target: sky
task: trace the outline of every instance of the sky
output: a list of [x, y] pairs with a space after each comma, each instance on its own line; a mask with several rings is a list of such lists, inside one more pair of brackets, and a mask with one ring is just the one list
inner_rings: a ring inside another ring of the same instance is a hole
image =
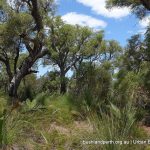
[[57, 14], [62, 16], [62, 19], [67, 23], [74, 24], [78, 24], [84, 26], [88, 26], [94, 29], [99, 30], [104, 30], [105, 32], [105, 38], [108, 39], [114, 39], [118, 41], [119, 41], [122, 46], [125, 46], [127, 39], [129, 39], [132, 35], [140, 32], [143, 33], [146, 26], [147, 26], [148, 22], [148, 18], [145, 19], [141, 21], [137, 19], [135, 15], [131, 14], [131, 12], [129, 8], [114, 8], [110, 10], [106, 9], [105, 6], [105, 1], [107, 0], [57, 0], [58, 5], [58, 9]]
[[[97, 31], [98, 30], [104, 30], [105, 34], [104, 38], [108, 40], [112, 39], [117, 40], [120, 44], [121, 46], [125, 46], [127, 42], [127, 38], [128, 39], [133, 35], [139, 33], [144, 34], [146, 26], [148, 25], [149, 20], [150, 16], [142, 20], [139, 20], [136, 16], [132, 14], [130, 9], [128, 8], [114, 8], [110, 10], [109, 10], [105, 8], [105, 4], [106, 0], [57, 0], [57, 6], [58, 4], [57, 11], [57, 15], [60, 15], [65, 22], [73, 25], [78, 24], [82, 26], [87, 26]], [[46, 73], [47, 68], [44, 68], [40, 67], [40, 75]]]

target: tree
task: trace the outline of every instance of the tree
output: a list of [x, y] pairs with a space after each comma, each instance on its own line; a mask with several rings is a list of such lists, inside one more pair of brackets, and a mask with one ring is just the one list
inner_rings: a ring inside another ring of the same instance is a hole
[[[25, 76], [33, 73], [37, 73], [37, 71], [32, 69], [33, 66], [38, 59], [41, 58], [48, 53], [48, 49], [45, 44], [46, 35], [44, 30], [45, 22], [48, 16], [52, 14], [53, 4], [53, 0], [46, 0], [48, 1], [40, 0], [20, 0], [12, 1], [7, 1], [1, 0], [3, 1], [0, 1], [0, 32], [0, 60], [5, 66], [6, 71], [9, 79], [9, 89], [8, 89], [10, 97], [12, 97], [15, 101], [17, 98], [17, 90], [19, 86], [21, 81]], [[20, 55], [22, 51], [23, 52], [25, 51], [27, 52], [27, 56], [22, 60], [21, 64], [17, 64], [20, 59]]]
[[37, 86], [36, 90], [37, 89], [36, 91], [39, 93], [44, 92], [52, 93], [56, 92], [55, 93], [59, 92], [59, 88], [60, 82], [59, 73], [56, 71], [50, 71], [52, 72], [48, 72], [43, 76], [42, 76], [38, 79], [37, 80]]
[[138, 33], [137, 35], [133, 35], [128, 41], [128, 42], [125, 53], [123, 57], [124, 57], [123, 63], [126, 68], [126, 70], [131, 71], [133, 71], [137, 73], [139, 70], [141, 66], [141, 65], [145, 58], [143, 57], [145, 57], [144, 52], [144, 44], [142, 39], [140, 35]]
[[117, 42], [113, 40], [108, 40], [108, 41], [103, 39], [100, 44], [97, 51], [96, 56], [92, 56], [93, 59], [94, 57], [94, 61], [87, 60], [82, 62], [77, 68], [76, 71], [73, 76], [74, 82], [74, 86], [72, 87], [74, 96], [77, 96], [77, 101], [79, 98], [79, 103], [85, 101], [87, 105], [91, 106], [96, 109], [95, 110], [99, 111], [100, 108], [104, 110], [110, 99], [111, 93], [113, 74], [115, 69], [115, 62], [117, 58], [120, 54], [122, 49], [118, 42]]
[[134, 13], [140, 18], [144, 17], [145, 16], [150, 13], [150, 0], [107, 0], [107, 7], [110, 8], [115, 6], [118, 7], [130, 7], [133, 13]]
[[[115, 98], [120, 100], [120, 99], [124, 100], [125, 104], [128, 100], [131, 100], [137, 105], [141, 107], [145, 107], [146, 106], [149, 99], [150, 82], [150, 59], [149, 44], [150, 46], [149, 36], [150, 32], [148, 27], [145, 37], [138, 34], [137, 35], [133, 35], [128, 41], [128, 43], [125, 49], [125, 51], [119, 60], [119, 71], [116, 75], [117, 79], [114, 85], [114, 93], [116, 94]], [[124, 105], [123, 101], [122, 104]]]
[[22, 101], [24, 101], [28, 99], [32, 100], [36, 95], [37, 93], [36, 89], [37, 87], [38, 81], [35, 74], [31, 74], [23, 78], [23, 80], [22, 80], [18, 89], [18, 98]]
[[112, 66], [110, 62], [104, 62], [101, 64], [96, 64], [89, 62], [82, 62], [77, 71], [74, 75], [75, 83], [73, 88], [72, 86], [72, 93], [73, 97], [75, 97], [74, 101], [80, 105], [78, 106], [81, 106], [85, 104], [87, 105], [96, 111], [100, 112], [100, 109], [104, 110], [106, 107], [106, 106], [108, 103], [111, 92], [112, 82], [112, 78], [111, 71], [110, 71]]
[[122, 66], [125, 70], [129, 71], [133, 71], [137, 73], [140, 71], [141, 67], [142, 64], [145, 63], [149, 63], [150, 61], [150, 50], [149, 52], [150, 46], [150, 42], [149, 38], [150, 34], [150, 28], [148, 27], [144, 37], [144, 40], [143, 38], [140, 34], [134, 35], [128, 40], [128, 43], [125, 49], [125, 53], [122, 55], [122, 59], [123, 61]]
[[149, 26], [147, 28], [145, 35], [144, 44], [145, 42], [144, 53], [145, 53], [144, 57], [145, 61], [150, 61], [150, 23]]
[[76, 67], [77, 63], [81, 63], [83, 60], [88, 59], [94, 55], [95, 55], [95, 51], [99, 46], [102, 40], [102, 33], [97, 34], [92, 32], [92, 30], [86, 27], [81, 27], [77, 25], [75, 26], [67, 24], [66, 24], [62, 21], [60, 17], [56, 17], [48, 24], [49, 30], [49, 46], [51, 49], [51, 55], [49, 60], [48, 60], [50, 65], [51, 64], [55, 65], [59, 68], [60, 82], [60, 93], [62, 93], [62, 94], [66, 92], [66, 74], [71, 68]]
[[99, 60], [101, 63], [105, 61], [113, 61], [119, 56], [122, 51], [122, 48], [117, 41], [113, 40], [103, 40], [101, 44], [101, 45], [99, 53]]

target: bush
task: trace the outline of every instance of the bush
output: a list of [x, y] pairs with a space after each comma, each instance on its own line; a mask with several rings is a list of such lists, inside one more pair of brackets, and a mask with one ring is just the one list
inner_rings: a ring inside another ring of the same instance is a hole
[[85, 104], [89, 107], [94, 109], [95, 110], [100, 111], [100, 107], [101, 108], [105, 111], [106, 111], [109, 100], [111, 96], [112, 80], [111, 71], [111, 65], [107, 62], [100, 66], [95, 66], [89, 63], [83, 63], [79, 68], [77, 71], [76, 76], [76, 84], [74, 88], [71, 92], [73, 96], [73, 98], [76, 104], [77, 104], [78, 102], [81, 107], [85, 105]]

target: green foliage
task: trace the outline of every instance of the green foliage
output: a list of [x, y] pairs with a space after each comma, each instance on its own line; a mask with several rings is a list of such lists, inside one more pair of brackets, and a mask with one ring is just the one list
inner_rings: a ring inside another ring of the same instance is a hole
[[78, 25], [73, 25], [65, 24], [59, 16], [48, 22], [48, 27], [50, 28], [49, 33], [48, 45], [49, 45], [51, 55], [50, 56], [49, 60], [45, 59], [45, 64], [54, 65], [59, 68], [60, 86], [60, 93], [64, 94], [66, 91], [67, 84], [66, 77], [67, 72], [71, 69], [76, 68], [75, 66], [79, 64], [84, 60], [94, 57], [95, 54], [99, 53], [99, 51], [100, 45], [103, 39], [103, 32], [93, 32], [90, 28], [86, 27], [82, 27]]
[[39, 109], [41, 109], [45, 107], [47, 103], [46, 104], [48, 97], [47, 93], [42, 92], [42, 93], [37, 94], [35, 98], [31, 100], [29, 99], [25, 99], [27, 100], [23, 102], [23, 105], [21, 110], [24, 112], [30, 111], [34, 111], [35, 109], [35, 111]]
[[35, 99], [31, 101], [28, 99], [27, 99], [25, 103], [26, 111], [30, 110], [34, 110], [37, 106], [37, 103]]
[[55, 72], [51, 71], [52, 72], [49, 72], [43, 76], [38, 79], [37, 80], [36, 89], [37, 93], [46, 92], [50, 94], [50, 93], [52, 94], [56, 92], [56, 94], [59, 90], [60, 80], [58, 73], [59, 72]]
[[35, 98], [34, 99], [37, 103], [39, 105], [44, 105], [45, 104], [45, 100], [48, 98], [48, 94], [43, 92], [38, 94], [37, 94]]
[[138, 111], [139, 109], [139, 114], [136, 116], [143, 117], [146, 112], [146, 108], [149, 103], [149, 47], [148, 49], [149, 41], [149, 37], [148, 39], [149, 33], [149, 29], [147, 29], [147, 33], [145, 34], [144, 41], [140, 35], [135, 35], [131, 37], [128, 41], [128, 42], [125, 53], [123, 54], [119, 60], [120, 63], [119, 68], [120, 68], [118, 73], [116, 75], [115, 73], [116, 79], [114, 83], [114, 90], [113, 92], [115, 104], [121, 107], [124, 107], [125, 103], [127, 103], [127, 101], [133, 101], [137, 107]]
[[37, 82], [36, 77], [33, 73], [32, 75], [30, 75], [24, 78], [22, 81], [18, 90], [18, 97], [19, 97], [21, 101], [25, 101], [27, 99], [32, 99], [36, 96], [37, 90], [36, 91], [37, 86], [36, 88]]
[[[102, 113], [100, 117], [96, 114], [90, 113], [89, 121], [93, 124], [94, 129], [94, 133], [92, 134], [86, 135], [85, 141], [86, 140], [96, 140], [101, 141], [99, 140], [107, 141], [111, 141], [109, 140], [116, 141], [122, 141], [136, 139], [142, 139], [143, 137], [146, 138], [147, 136], [145, 132], [138, 127], [137, 126], [135, 121], [135, 117], [136, 111], [131, 103], [129, 103], [123, 108], [125, 109], [120, 109], [112, 103], [111, 102], [109, 115]], [[138, 146], [140, 145], [124, 144], [103, 144], [105, 145], [97, 144], [99, 145], [88, 146], [89, 149], [95, 149], [114, 150], [120, 150], [131, 149], [135, 148], [140, 150], [145, 147], [142, 145]]]
[[140, 68], [141, 62], [142, 64], [143, 59], [142, 55], [144, 55], [144, 44], [140, 35], [135, 35], [133, 36], [128, 40], [128, 44], [126, 50], [126, 51], [123, 57], [124, 57], [123, 61], [124, 67], [126, 67], [127, 70], [130, 71], [138, 72]]
[[0, 98], [0, 116], [1, 116], [6, 108], [7, 100], [5, 98], [1, 97]]
[[[60, 96], [56, 94], [50, 95], [49, 95], [46, 93], [40, 93], [32, 100], [27, 99], [23, 104], [21, 109], [20, 111], [24, 113], [29, 112], [46, 110], [49, 111], [50, 114], [53, 114], [51, 118], [52, 120], [57, 122], [59, 124], [69, 125], [73, 120], [72, 121], [73, 117], [74, 114], [70, 113], [71, 110], [76, 110], [76, 108], [72, 103], [70, 100], [68, 95], [66, 95]], [[76, 117], [80, 117], [82, 116], [78, 116]]]
[[[0, 90], [7, 92], [7, 87], [14, 77], [23, 72], [21, 77], [36, 71], [30, 70], [37, 67], [37, 58], [41, 58], [40, 50], [48, 49], [49, 53], [44, 59], [44, 65], [50, 65], [53, 71], [49, 72], [45, 75], [37, 79], [35, 75], [30, 75], [21, 79], [21, 83], [18, 92], [18, 99], [24, 101], [21, 105], [19, 109], [15, 109], [15, 105], [12, 109], [7, 105], [7, 97], [0, 91], [0, 146], [6, 145], [11, 147], [18, 145], [17, 149], [22, 149], [22, 145], [26, 145], [26, 149], [81, 149], [109, 150], [144, 149], [144, 145], [81, 145], [81, 139], [88, 140], [94, 140], [127, 140], [148, 138], [137, 122], [144, 118], [145, 114], [149, 115], [150, 81], [150, 69], [149, 65], [150, 57], [150, 27], [148, 27], [145, 36], [135, 35], [130, 38], [127, 45], [124, 50], [116, 40], [104, 40], [104, 31], [95, 32], [91, 29], [87, 27], [82, 27], [78, 25], [71, 25], [67, 24], [59, 17], [54, 15], [52, 6], [53, 0], [46, 1], [42, 0], [38, 0], [38, 10], [35, 15], [41, 14], [43, 20], [38, 22], [34, 17], [32, 7], [28, 9], [25, 1], [14, 1], [14, 6], [13, 10], [4, 0], [0, 0], [0, 9], [5, 16], [1, 16], [0, 32], [1, 37], [0, 40], [0, 60], [4, 64], [0, 63]], [[131, 0], [108, 0], [108, 7], [117, 6], [121, 7], [125, 6], [129, 7], [142, 18], [146, 13], [143, 2], [138, 0], [135, 2]], [[39, 22], [43, 22], [44, 29], [40, 31], [32, 28], [37, 28]], [[71, 69], [74, 75], [70, 79], [65, 76]], [[26, 48], [29, 53], [20, 53]], [[45, 33], [45, 26], [48, 30]], [[59, 89], [62, 95], [58, 94]]]
[[74, 106], [72, 104], [68, 99], [68, 96], [66, 95], [60, 96], [54, 95], [50, 97], [49, 96], [50, 102], [50, 106], [49, 104], [48, 108], [51, 112], [52, 109], [54, 113], [55, 111], [53, 118], [54, 122], [55, 120], [58, 124], [69, 125], [71, 122], [72, 124], [73, 118], [73, 117], [71, 113], [69, 112], [72, 110], [74, 110]]
[[[33, 21], [32, 22], [32, 17], [26, 13], [12, 13], [10, 18], [8, 19], [7, 23], [3, 24], [0, 25], [0, 29], [1, 28], [0, 32], [3, 36], [3, 39], [0, 40], [1, 45], [6, 46], [7, 46], [7, 51], [11, 52], [12, 54], [12, 56], [15, 52], [13, 48], [17, 43], [18, 40], [19, 42], [19, 38], [18, 36], [22, 34], [26, 29], [30, 27]], [[15, 27], [12, 31], [12, 26]]]
[[[117, 88], [116, 91], [116, 96], [119, 98], [117, 99], [122, 101], [118, 102], [120, 101], [116, 101], [120, 104], [122, 104], [123, 107], [127, 101], [134, 101], [136, 100], [136, 96], [138, 91], [137, 91], [139, 84], [139, 75], [134, 73], [135, 72], [128, 72], [126, 76], [123, 77], [125, 78], [119, 78], [122, 79], [115, 82], [115, 87]], [[121, 76], [120, 73], [117, 75]]]
[[[90, 108], [87, 106], [86, 116], [88, 119], [90, 125], [89, 127], [84, 117], [84, 120], [76, 121], [76, 118], [73, 116], [82, 114], [81, 110], [79, 112], [78, 106], [70, 100], [70, 95], [57, 95], [55, 94], [50, 96], [41, 96], [37, 97], [37, 102], [41, 101], [45, 97], [49, 101], [45, 103], [47, 109], [35, 109], [36, 104], [36, 98], [32, 101], [27, 100], [24, 105], [28, 105], [30, 109], [36, 111], [22, 111], [22, 107], [19, 111], [15, 110], [10, 114], [8, 114], [5, 123], [5, 135], [3, 135], [5, 140], [5, 144], [9, 147], [17, 146], [19, 149], [23, 146], [27, 148], [38, 149], [42, 149], [51, 148], [55, 147], [62, 150], [67, 148], [78, 149], [105, 149], [109, 150], [124, 149], [128, 149], [128, 145], [122, 145], [124, 146], [116, 145], [83, 145], [80, 140], [132, 140], [132, 138], [138, 139], [147, 138], [147, 136], [144, 131], [138, 128], [135, 119], [136, 110], [131, 103], [126, 104], [122, 110], [114, 104], [110, 103], [108, 108], [109, 112], [107, 114], [102, 112], [98, 114]], [[139, 148], [137, 145], [130, 145], [132, 150], [133, 146], [136, 149], [142, 149], [142, 144]], [[78, 125], [75, 125], [77, 121]], [[83, 123], [86, 123], [82, 126], [82, 125]]]
[[2, 145], [3, 141], [3, 124], [4, 120], [2, 116], [0, 119], [0, 145]]
[[109, 63], [105, 63], [101, 66], [95, 66], [89, 63], [83, 63], [78, 70], [76, 74], [76, 83], [73, 95], [75, 95], [77, 100], [76, 101], [82, 105], [86, 105], [85, 104], [97, 110], [98, 112], [100, 108], [101, 108], [105, 109], [107, 104], [108, 104], [109, 98], [111, 94], [111, 84], [112, 80], [110, 68], [111, 68], [111, 65]]
[[145, 16], [149, 13], [146, 11], [150, 11], [150, 8], [149, 1], [145, 1], [135, 0], [137, 1], [133, 0], [107, 0], [107, 6], [108, 8], [117, 7], [130, 7], [130, 8], [134, 14], [135, 14], [140, 18], [146, 17]]
[[111, 61], [111, 62], [115, 61], [115, 60], [120, 54], [122, 50], [122, 49], [118, 42], [114, 40], [103, 40], [101, 43], [100, 50], [100, 54], [102, 54], [101, 58], [100, 59], [102, 60], [99, 60], [103, 62], [107, 61]]

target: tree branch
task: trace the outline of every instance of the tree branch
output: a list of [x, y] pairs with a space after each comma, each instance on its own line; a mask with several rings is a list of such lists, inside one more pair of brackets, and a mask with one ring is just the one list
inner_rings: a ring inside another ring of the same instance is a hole
[[10, 83], [12, 79], [13, 78], [13, 74], [12, 74], [9, 60], [8, 58], [5, 62], [6, 69], [9, 79]]
[[38, 73], [40, 71], [29, 69], [28, 70], [27, 74]]
[[35, 25], [36, 24], [33, 30], [36, 31], [36, 30], [39, 31], [42, 29], [43, 29], [43, 25], [42, 18], [39, 11], [38, 1], [36, 0], [31, 0], [32, 5], [31, 14], [33, 17], [35, 21]]
[[146, 9], [150, 11], [150, 0], [140, 0], [142, 4]]

